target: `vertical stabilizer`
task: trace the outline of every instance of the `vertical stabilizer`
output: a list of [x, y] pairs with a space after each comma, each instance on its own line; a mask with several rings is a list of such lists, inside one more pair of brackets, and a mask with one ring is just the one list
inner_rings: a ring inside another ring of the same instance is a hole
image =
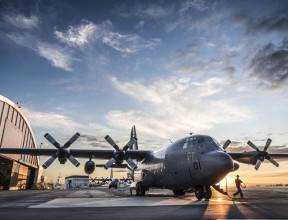
[[138, 143], [137, 139], [136, 128], [134, 124], [131, 130], [131, 132], [130, 141], [133, 137], [136, 138], [136, 142], [130, 147], [130, 150], [138, 150]]
[[113, 168], [111, 168], [110, 179], [113, 179]]

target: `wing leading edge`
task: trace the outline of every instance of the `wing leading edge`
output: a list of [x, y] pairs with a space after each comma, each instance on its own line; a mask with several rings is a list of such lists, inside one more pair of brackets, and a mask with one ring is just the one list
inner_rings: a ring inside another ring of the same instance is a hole
[[[107, 159], [111, 158], [113, 156], [114, 150], [109, 150], [77, 149], [70, 149], [70, 151], [69, 151], [72, 156], [80, 158], [84, 158]], [[20, 148], [22, 149], [16, 148], [0, 148], [0, 154], [21, 154], [39, 156], [52, 156], [56, 154], [57, 153], [57, 149], [34, 149]], [[125, 154], [131, 158], [131, 159], [140, 161], [152, 155], [153, 151], [143, 150], [127, 150]]]

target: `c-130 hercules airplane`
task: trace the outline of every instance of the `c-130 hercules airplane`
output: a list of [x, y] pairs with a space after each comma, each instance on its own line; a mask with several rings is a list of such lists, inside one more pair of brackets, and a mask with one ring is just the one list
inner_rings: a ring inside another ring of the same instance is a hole
[[[268, 139], [263, 151], [259, 150], [250, 140], [247, 144], [256, 151], [252, 151], [237, 153], [230, 153], [225, 151], [232, 141], [227, 140], [222, 147], [214, 138], [206, 135], [192, 135], [178, 140], [166, 147], [157, 151], [143, 150], [138, 150], [136, 131], [135, 126], [132, 127], [130, 140], [121, 150], [111, 137], [107, 135], [105, 139], [115, 150], [72, 149], [68, 149], [70, 145], [78, 139], [81, 134], [77, 133], [71, 137], [69, 141], [62, 146], [50, 135], [47, 133], [43, 136], [57, 148], [53, 149], [0, 148], [0, 154], [24, 154], [40, 156], [53, 156], [43, 164], [43, 168], [48, 168], [57, 158], [61, 164], [65, 164], [67, 159], [78, 168], [80, 164], [75, 157], [84, 158], [89, 158], [84, 167], [85, 173], [92, 174], [95, 169], [95, 164], [92, 160], [93, 158], [102, 159], [109, 159], [107, 163], [103, 165], [96, 165], [97, 167], [112, 168], [126, 168], [130, 169], [134, 177], [134, 183], [136, 190], [136, 195], [144, 196], [146, 191], [151, 187], [171, 189], [175, 196], [184, 195], [186, 191], [195, 191], [195, 196], [200, 200], [204, 198], [209, 200], [212, 195], [211, 186], [220, 192], [226, 193], [214, 184], [219, 182], [229, 173], [235, 171], [239, 168], [239, 164], [233, 161], [234, 160], [243, 163], [255, 165], [257, 171], [264, 159], [268, 160], [277, 167], [280, 165], [272, 158], [281, 158], [288, 157], [288, 154], [268, 154], [267, 150], [271, 143], [271, 139]], [[123, 164], [124, 160], [128, 164]]]

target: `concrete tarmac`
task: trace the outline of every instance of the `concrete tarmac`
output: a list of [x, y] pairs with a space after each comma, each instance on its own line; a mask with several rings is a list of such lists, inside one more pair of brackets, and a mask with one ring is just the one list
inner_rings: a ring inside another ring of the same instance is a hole
[[7, 219], [91, 219], [136, 219], [215, 219], [288, 219], [288, 188], [247, 188], [244, 192], [244, 199], [233, 199], [223, 195], [213, 190], [213, 197], [208, 201], [198, 201], [193, 193], [188, 193], [184, 196], [174, 198], [171, 190], [165, 190], [153, 189], [149, 190], [145, 197], [131, 196], [129, 191], [118, 191], [114, 189], [107, 189], [106, 186], [93, 189], [67, 190], [32, 190], [10, 191], [0, 191], [0, 219]]

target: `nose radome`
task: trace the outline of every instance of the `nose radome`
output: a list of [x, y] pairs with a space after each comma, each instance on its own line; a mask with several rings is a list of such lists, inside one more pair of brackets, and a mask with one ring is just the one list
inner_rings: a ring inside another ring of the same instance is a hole
[[223, 166], [223, 171], [225, 172], [229, 172], [233, 170], [234, 164], [233, 160], [230, 155], [224, 152], [217, 152], [219, 153], [220, 161], [223, 163], [219, 166]]
[[231, 157], [227, 153], [219, 151], [213, 151], [215, 152], [210, 152], [203, 157], [203, 163], [205, 163], [205, 165], [204, 176], [207, 177], [207, 182], [208, 182], [212, 185], [219, 182], [222, 179], [230, 172], [233, 170], [234, 163]]

